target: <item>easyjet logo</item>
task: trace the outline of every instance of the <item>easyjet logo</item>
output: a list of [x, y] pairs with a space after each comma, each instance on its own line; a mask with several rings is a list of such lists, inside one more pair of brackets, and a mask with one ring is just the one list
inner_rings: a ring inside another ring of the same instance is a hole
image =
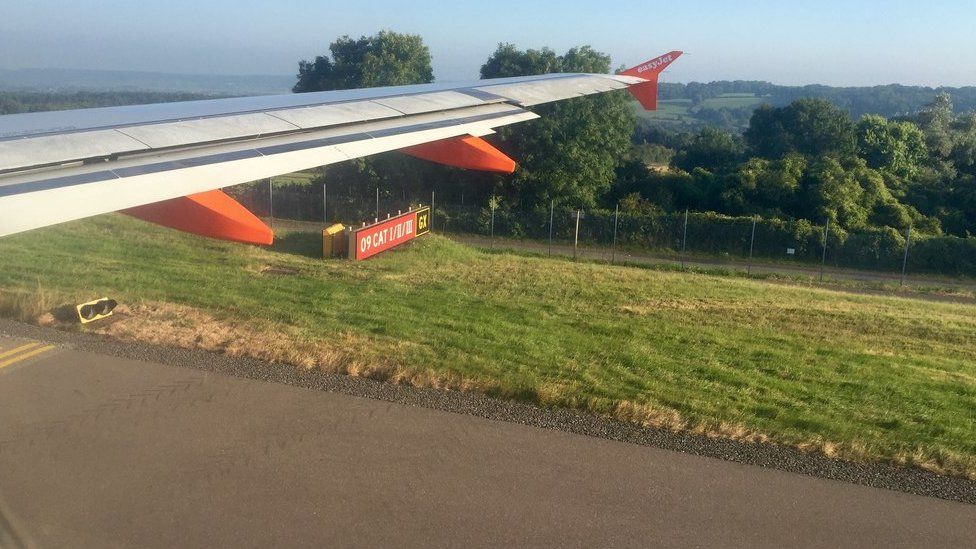
[[673, 54], [669, 54], [653, 60], [645, 64], [638, 67], [636, 72], [639, 74], [647, 71], [656, 69], [661, 66], [673, 61]]

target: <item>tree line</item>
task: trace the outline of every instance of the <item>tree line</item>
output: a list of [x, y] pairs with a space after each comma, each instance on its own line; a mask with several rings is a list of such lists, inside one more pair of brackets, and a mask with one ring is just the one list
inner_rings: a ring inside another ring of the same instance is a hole
[[664, 82], [660, 86], [659, 93], [662, 100], [686, 99], [699, 106], [707, 100], [731, 94], [742, 95], [753, 95], [774, 106], [785, 106], [800, 98], [813, 98], [824, 99], [849, 112], [855, 120], [870, 113], [889, 117], [905, 115], [917, 112], [941, 94], [948, 94], [960, 113], [976, 110], [976, 87], [939, 87], [909, 86], [896, 84], [856, 87], [839, 87], [820, 85], [784, 86], [762, 81], [715, 81], [707, 83], [694, 82], [685, 84]]
[[19, 91], [0, 91], [0, 115], [10, 114], [129, 105], [185, 101], [216, 98], [221, 96], [182, 92], [120, 91], [85, 91], [63, 92]]
[[743, 137], [707, 127], [692, 136], [651, 137], [664, 147], [673, 147], [668, 170], [653, 169], [636, 159], [619, 166], [615, 198], [625, 200], [629, 207], [646, 208], [709, 210], [732, 215], [750, 215], [786, 219], [806, 219], [819, 223], [828, 221], [845, 230], [855, 231], [872, 227], [889, 227], [903, 232], [910, 226], [922, 234], [968, 236], [976, 231], [976, 115], [955, 114], [950, 96], [943, 92], [917, 113], [891, 119], [869, 114], [856, 121], [846, 111], [823, 99], [799, 99], [784, 107], [763, 106], [756, 110]]
[[[538, 106], [539, 120], [502, 128], [491, 140], [520, 163], [512, 177], [460, 171], [391, 153], [327, 167], [324, 177], [341, 192], [360, 193], [362, 188], [378, 187], [386, 193], [436, 187], [456, 196], [461, 191], [476, 201], [498, 196], [501, 207], [521, 210], [546, 209], [551, 202], [570, 207], [611, 207], [619, 202], [628, 210], [701, 211], [831, 223], [846, 232], [884, 226], [903, 232], [911, 225], [918, 233], [969, 236], [976, 228], [976, 116], [956, 113], [949, 93], [941, 92], [915, 112], [894, 118], [873, 114], [854, 118], [848, 109], [823, 98], [799, 98], [784, 106], [764, 105], [753, 112], [743, 136], [707, 126], [695, 135], [637, 126], [631, 99], [626, 93], [604, 94]], [[331, 55], [300, 62], [295, 92], [431, 82], [430, 55], [420, 36], [385, 31], [357, 39], [341, 37], [330, 45]], [[500, 44], [481, 66], [481, 77], [490, 78], [561, 72], [610, 72], [610, 57], [585, 45], [560, 54], [548, 48], [522, 50], [511, 44]], [[734, 83], [729, 87], [711, 85], [709, 93], [740, 92], [749, 86]]]
[[[826, 94], [825, 86], [780, 90], [762, 87], [753, 93], [799, 95], [785, 104], [767, 103], [750, 111], [744, 133], [707, 126], [694, 134], [637, 122], [633, 101], [625, 92], [598, 95], [535, 107], [541, 119], [503, 128], [489, 140], [520, 163], [512, 177], [457, 170], [390, 153], [326, 167], [322, 176], [334, 192], [355, 201], [367, 189], [378, 188], [384, 196], [422, 196], [432, 188], [450, 201], [466, 195], [468, 204], [495, 205], [496, 221], [509, 224], [511, 234], [531, 234], [538, 222], [520, 226], [525, 220], [545, 217], [552, 202], [560, 209], [579, 208], [607, 212], [619, 205], [629, 222], [647, 228], [635, 234], [650, 234], [650, 227], [670, 227], [679, 211], [708, 212], [692, 216], [705, 224], [729, 225], [728, 238], [741, 244], [742, 228], [758, 215], [777, 242], [793, 242], [811, 253], [822, 245], [822, 227], [829, 222], [832, 247], [844, 251], [851, 264], [894, 265], [905, 244], [906, 231], [913, 230], [927, 270], [960, 273], [976, 269], [976, 200], [976, 114], [956, 112], [949, 91], [890, 86], [841, 91], [833, 98], [801, 96]], [[331, 45], [332, 56], [301, 62], [295, 91], [431, 82], [430, 55], [420, 37], [386, 31], [356, 40], [344, 36]], [[500, 44], [481, 66], [481, 77], [490, 78], [560, 72], [610, 72], [610, 57], [585, 45], [560, 53], [548, 48], [522, 50], [511, 44]], [[744, 93], [749, 84], [685, 86], [683, 93], [713, 94]], [[450, 220], [460, 227], [479, 228], [485, 215], [474, 212]], [[375, 71], [379, 59], [403, 65], [399, 70]], [[675, 96], [675, 88], [664, 87], [664, 97]]]

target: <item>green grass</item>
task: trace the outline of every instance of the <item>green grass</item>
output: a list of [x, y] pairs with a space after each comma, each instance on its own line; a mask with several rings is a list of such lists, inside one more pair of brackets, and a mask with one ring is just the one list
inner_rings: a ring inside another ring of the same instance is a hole
[[309, 171], [296, 172], [273, 177], [272, 179], [274, 186], [293, 185], [309, 185], [318, 175], [317, 170], [311, 170]]
[[699, 106], [695, 107], [690, 99], [660, 100], [656, 111], [645, 111], [635, 102], [635, 111], [638, 117], [645, 118], [656, 122], [668, 124], [687, 124], [704, 123], [699, 117], [698, 111], [702, 108], [707, 108], [719, 110], [724, 109], [736, 109], [744, 107], [757, 107], [767, 100], [766, 98], [758, 97], [753, 94], [724, 94], [718, 97], [705, 99]]
[[659, 101], [657, 110], [653, 111], [647, 111], [640, 107], [638, 103], [634, 103], [637, 116], [653, 120], [692, 121], [696, 119], [695, 115], [691, 110], [692, 104], [691, 100], [678, 99], [676, 100], [663, 100]]
[[[976, 306], [861, 294], [694, 273], [660, 271], [481, 251], [432, 236], [363, 263], [311, 258], [321, 245], [314, 234], [285, 234], [271, 250], [200, 239], [113, 215], [0, 239], [0, 313], [31, 316], [54, 305], [109, 295], [125, 303], [166, 302], [197, 308], [228, 324], [252, 326], [305, 346], [334, 345], [334, 341], [359, 342], [343, 350], [356, 360], [394, 363], [401, 379], [461, 387], [553, 405], [579, 408], [645, 423], [816, 448], [838, 455], [914, 463], [976, 478]], [[298, 270], [295, 276], [269, 276], [258, 271], [267, 264]]]
[[751, 94], [726, 94], [721, 96], [707, 99], [702, 103], [703, 107], [716, 109], [727, 108], [732, 109], [750, 106], [757, 107], [764, 102], [764, 99]]

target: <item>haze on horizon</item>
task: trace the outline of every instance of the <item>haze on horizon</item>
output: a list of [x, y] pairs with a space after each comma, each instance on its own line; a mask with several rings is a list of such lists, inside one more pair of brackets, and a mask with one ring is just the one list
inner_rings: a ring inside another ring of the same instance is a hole
[[0, 68], [60, 68], [214, 74], [295, 74], [299, 60], [328, 52], [328, 44], [343, 33], [355, 37], [385, 29], [420, 34], [430, 48], [437, 80], [475, 79], [482, 63], [500, 42], [511, 42], [522, 48], [550, 47], [559, 52], [585, 43], [612, 56], [614, 66], [632, 65], [669, 50], [680, 49], [690, 53], [665, 74], [664, 81], [764, 80], [786, 85], [817, 84], [852, 86], [898, 83], [910, 85], [953, 86], [976, 85], [976, 48], [972, 48], [972, 22], [976, 20], [976, 2], [949, 0], [927, 3], [874, 0], [853, 5], [837, 0], [826, 0], [815, 5], [799, 6], [768, 0], [729, 4], [715, 0], [690, 0], [685, 2], [609, 1], [598, 9], [574, 1], [550, 6], [514, 1], [440, 3], [435, 0], [363, 0], [356, 2], [281, 0], [272, 4], [253, 0], [212, 0], [204, 4], [189, 0], [80, 0], [71, 4], [55, 0], [36, 0], [6, 5], [0, 24]]

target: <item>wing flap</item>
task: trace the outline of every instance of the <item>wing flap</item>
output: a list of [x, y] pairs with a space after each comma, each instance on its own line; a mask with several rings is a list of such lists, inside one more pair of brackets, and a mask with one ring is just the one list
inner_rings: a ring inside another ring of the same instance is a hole
[[358, 101], [354, 102], [271, 111], [267, 113], [302, 129], [312, 129], [381, 119], [401, 117], [403, 113], [392, 108], [377, 103], [373, 101]]
[[413, 95], [376, 99], [373, 102], [392, 108], [404, 114], [409, 115], [429, 112], [467, 107], [484, 104], [484, 101], [473, 96], [451, 91], [446, 91], [427, 94]]
[[91, 132], [56, 135], [0, 141], [0, 172], [71, 162], [148, 150], [149, 146], [131, 137], [112, 130], [101, 130]]
[[273, 134], [292, 132], [300, 128], [277, 117], [263, 113], [201, 119], [123, 128], [116, 131], [137, 140], [152, 149], [161, 149], [195, 144]]

